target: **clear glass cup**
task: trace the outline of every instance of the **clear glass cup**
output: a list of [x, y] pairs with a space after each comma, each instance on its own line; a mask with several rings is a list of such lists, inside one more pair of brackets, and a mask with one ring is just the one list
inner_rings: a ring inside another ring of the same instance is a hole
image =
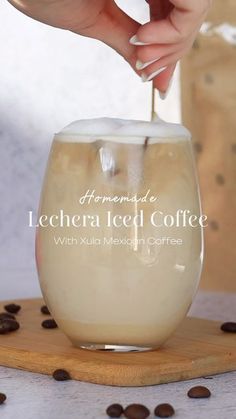
[[[202, 228], [198, 222], [201, 215], [198, 186], [191, 141], [188, 132], [179, 126], [157, 122], [155, 135], [151, 137], [145, 123], [137, 136], [137, 128], [126, 130], [96, 135], [74, 125], [55, 135], [50, 154], [42, 190], [36, 239], [36, 258], [41, 287], [45, 301], [60, 328], [76, 346], [89, 349], [125, 351], [138, 351], [158, 348], [176, 329], [187, 313], [198, 285], [202, 264], [203, 251]], [[188, 224], [190, 214], [192, 225]], [[119, 123], [128, 126], [125, 121]]]

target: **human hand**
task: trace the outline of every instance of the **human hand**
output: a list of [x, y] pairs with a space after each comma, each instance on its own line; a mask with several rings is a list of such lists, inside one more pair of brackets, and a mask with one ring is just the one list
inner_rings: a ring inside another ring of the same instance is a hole
[[119, 8], [116, 4], [114, 0], [26, 0], [7, 0], [16, 8], [34, 19], [52, 26], [72, 31], [83, 36], [94, 38], [102, 41], [114, 49], [124, 57], [131, 65], [135, 70], [135, 65], [137, 58], [135, 54], [136, 47], [129, 43], [130, 37], [137, 32], [140, 25]]
[[12, 5], [25, 14], [37, 20], [52, 26], [72, 31], [81, 35], [94, 38], [102, 41], [114, 49], [125, 58], [144, 81], [154, 80], [154, 86], [162, 93], [166, 92], [177, 62], [191, 47], [210, 6], [212, 0], [146, 0], [150, 6], [152, 21], [141, 26], [118, 7], [114, 0], [8, 0]]
[[144, 81], [154, 80], [154, 86], [159, 90], [162, 98], [165, 98], [177, 61], [185, 55], [191, 48], [196, 37], [200, 27], [204, 20], [213, 0], [145, 0], [149, 3], [151, 16], [151, 21], [139, 27], [137, 33], [130, 39], [130, 43], [136, 46], [136, 54], [138, 59], [136, 63], [136, 69], [142, 71], [141, 76]]

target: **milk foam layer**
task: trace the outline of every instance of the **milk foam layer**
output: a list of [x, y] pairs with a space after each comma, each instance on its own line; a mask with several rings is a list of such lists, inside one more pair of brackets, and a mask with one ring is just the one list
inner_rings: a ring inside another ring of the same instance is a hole
[[87, 119], [75, 121], [65, 127], [55, 136], [56, 140], [64, 142], [92, 142], [98, 139], [99, 136], [106, 137], [106, 140], [127, 143], [142, 144], [147, 136], [150, 144], [164, 142], [173, 142], [186, 141], [187, 138], [190, 138], [190, 133], [186, 128], [179, 124], [168, 123], [158, 118], [152, 122], [136, 120], [128, 120], [112, 118], [96, 118], [94, 119]]

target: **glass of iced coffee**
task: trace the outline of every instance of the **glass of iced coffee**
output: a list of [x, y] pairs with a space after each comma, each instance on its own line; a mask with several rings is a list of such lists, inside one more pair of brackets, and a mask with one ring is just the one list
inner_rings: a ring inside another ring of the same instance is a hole
[[154, 122], [134, 121], [102, 118], [74, 122], [55, 135], [50, 154], [42, 190], [38, 221], [36, 244], [36, 258], [42, 292], [50, 311], [61, 329], [76, 346], [89, 349], [125, 351], [148, 350], [160, 347], [179, 325], [187, 313], [198, 285], [202, 264], [203, 251], [202, 228], [206, 220], [201, 213], [198, 188], [190, 136], [188, 131], [180, 125], [166, 123], [160, 120]]

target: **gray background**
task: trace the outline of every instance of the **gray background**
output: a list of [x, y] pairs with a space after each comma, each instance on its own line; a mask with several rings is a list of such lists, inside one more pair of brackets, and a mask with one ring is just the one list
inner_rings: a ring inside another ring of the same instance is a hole
[[[0, 52], [1, 56], [0, 75], [0, 287], [0, 295], [8, 296], [12, 299], [16, 294], [21, 297], [40, 294], [36, 275], [34, 257], [34, 230], [28, 227], [28, 210], [37, 211], [42, 179], [53, 134], [67, 124], [76, 119], [103, 116], [110, 116], [149, 120], [150, 110], [150, 97], [151, 87], [150, 83], [142, 83], [125, 61], [108, 47], [97, 41], [81, 37], [69, 32], [53, 28], [35, 21], [21, 14], [6, 1], [2, 1], [0, 11]], [[158, 104], [159, 115], [170, 121], [179, 121], [179, 97], [178, 74], [176, 74], [171, 93], [166, 101]], [[123, 0], [116, 3], [141, 22], [147, 21], [148, 9], [145, 0]]]

